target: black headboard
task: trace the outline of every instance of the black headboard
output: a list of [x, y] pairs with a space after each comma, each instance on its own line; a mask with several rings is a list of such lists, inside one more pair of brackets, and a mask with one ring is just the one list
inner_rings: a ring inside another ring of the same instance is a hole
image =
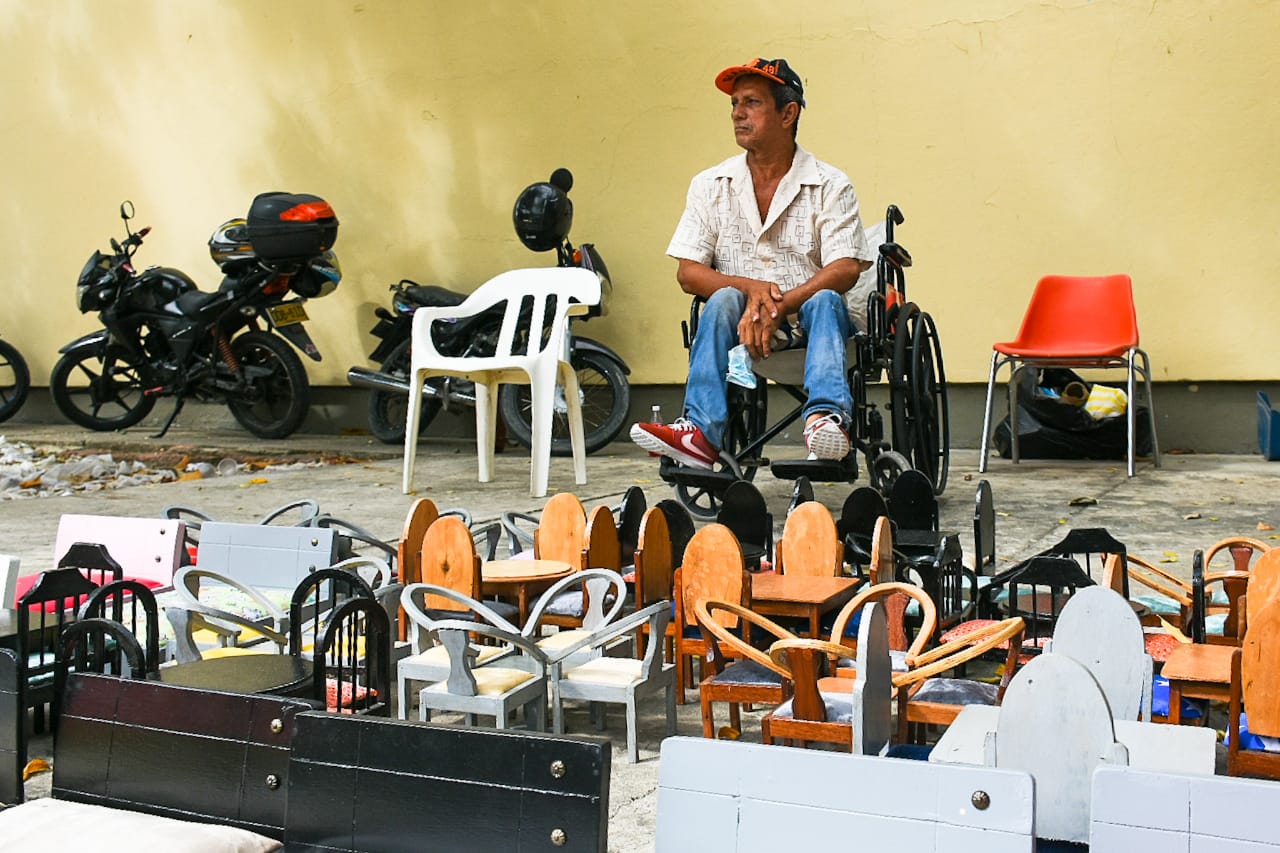
[[608, 740], [410, 723], [376, 718], [315, 712], [298, 715], [290, 770], [286, 850], [388, 852], [442, 850], [458, 853], [504, 851], [580, 851], [602, 853], [607, 850], [607, 818], [611, 752]]
[[0, 649], [0, 804], [17, 804], [23, 801], [23, 786], [22, 775], [26, 759], [25, 732], [25, 718], [19, 693], [19, 675], [16, 655], [8, 649]]
[[55, 798], [123, 808], [134, 811], [235, 826], [279, 839], [283, 837], [293, 718], [311, 707], [300, 700], [214, 692], [77, 672], [69, 676], [56, 735], [52, 794]]

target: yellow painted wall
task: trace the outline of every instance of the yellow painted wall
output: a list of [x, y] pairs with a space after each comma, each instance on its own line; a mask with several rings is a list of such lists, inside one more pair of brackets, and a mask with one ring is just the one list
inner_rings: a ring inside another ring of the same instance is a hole
[[587, 328], [630, 360], [636, 382], [681, 382], [685, 370], [677, 325], [688, 309], [664, 252], [692, 174], [735, 152], [725, 98], [710, 82], [720, 68], [756, 55], [787, 57], [804, 77], [810, 106], [801, 121], [800, 142], [850, 174], [872, 219], [895, 201], [909, 218], [899, 237], [916, 258], [909, 293], [939, 320], [951, 380], [984, 380], [990, 342], [1012, 336], [1033, 282], [1040, 274], [1131, 272], [1156, 379], [1274, 379], [1280, 342], [1270, 331], [1280, 297], [1278, 170], [1280, 66], [1280, 4], [1271, 0], [1047, 0], [863, 0], [859, 2], [593, 2], [250, 0], [0, 0], [3, 275], [0, 332], [26, 352], [38, 382], [49, 373], [59, 345], [95, 326], [74, 308], [74, 279], [87, 254], [120, 233], [116, 205], [131, 197], [141, 223], [155, 226], [138, 261], [181, 267], [209, 289], [219, 280], [204, 243], [219, 222], [244, 213], [254, 193], [270, 189], [316, 192], [331, 200], [343, 222], [337, 247], [347, 277], [336, 295], [309, 304], [310, 328], [326, 360], [308, 368], [318, 384], [342, 384], [347, 365], [366, 362], [373, 306], [386, 302], [386, 285], [404, 276], [468, 289], [507, 267], [553, 263], [520, 247], [510, 227], [510, 206], [521, 187], [564, 164], [576, 173], [574, 239], [596, 241], [614, 273], [614, 313]]

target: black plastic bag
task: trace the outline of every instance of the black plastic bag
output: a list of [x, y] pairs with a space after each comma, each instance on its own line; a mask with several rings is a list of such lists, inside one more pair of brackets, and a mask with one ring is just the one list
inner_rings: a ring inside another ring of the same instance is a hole
[[[1115, 460], [1127, 458], [1127, 417], [1117, 417], [1096, 420], [1083, 407], [1061, 400], [1061, 392], [1070, 383], [1083, 381], [1073, 371], [1057, 368], [1038, 370], [1024, 366], [1016, 371], [1010, 382], [1018, 382], [1018, 433], [1020, 458]], [[1152, 447], [1147, 409], [1139, 406], [1136, 412], [1136, 451], [1139, 456], [1149, 455]], [[1003, 459], [1012, 457], [1010, 419], [1007, 415], [994, 429], [993, 443]]]

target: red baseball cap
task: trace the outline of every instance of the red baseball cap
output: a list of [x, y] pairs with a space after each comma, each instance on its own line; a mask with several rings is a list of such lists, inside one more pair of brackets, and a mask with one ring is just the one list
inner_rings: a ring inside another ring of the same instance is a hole
[[803, 85], [799, 76], [789, 65], [785, 58], [772, 59], [756, 58], [742, 65], [726, 68], [715, 77], [715, 86], [726, 94], [732, 94], [734, 84], [742, 75], [752, 74], [760, 76], [793, 89], [800, 97], [800, 106], [806, 106], [803, 95]]

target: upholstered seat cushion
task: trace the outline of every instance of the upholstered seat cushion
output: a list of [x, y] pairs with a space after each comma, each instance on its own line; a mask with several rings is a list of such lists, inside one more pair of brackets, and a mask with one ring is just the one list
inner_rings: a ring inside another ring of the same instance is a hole
[[[1167, 717], [1169, 713], [1170, 693], [1168, 679], [1157, 674], [1153, 679], [1152, 700], [1152, 717]], [[1203, 716], [1201, 701], [1187, 698], [1183, 698], [1181, 704], [1181, 716], [1183, 720], [1196, 720]]]
[[[420, 653], [406, 657], [401, 663], [417, 663], [447, 666], [450, 660], [447, 650], [443, 645], [437, 644]], [[504, 647], [496, 646], [474, 645], [478, 655], [472, 660], [476, 664], [483, 664], [508, 650]]]
[[1155, 593], [1149, 594], [1131, 595], [1131, 600], [1144, 606], [1153, 613], [1164, 616], [1181, 614], [1181, 605], [1172, 599]]
[[933, 678], [926, 681], [912, 697], [912, 701], [916, 701], [950, 705], [995, 705], [998, 694], [998, 685], [964, 679], [942, 678]]
[[624, 686], [641, 681], [643, 661], [631, 658], [599, 657], [568, 670], [563, 677], [569, 681], [578, 681], [617, 686]]
[[1166, 633], [1150, 632], [1144, 634], [1144, 644], [1146, 652], [1157, 663], [1164, 663], [1168, 658], [1170, 653], [1182, 644], [1175, 636]]
[[[476, 695], [498, 696], [536, 677], [533, 673], [507, 667], [487, 666], [471, 670], [476, 681]], [[424, 689], [424, 692], [448, 692], [446, 682], [437, 682]]]
[[568, 630], [561, 630], [537, 639], [537, 645], [545, 651], [552, 652], [565, 648], [593, 633], [585, 629], [570, 629]]
[[[824, 693], [820, 694], [826, 709], [826, 722], [839, 723], [851, 723], [853, 718], [852, 701], [852, 693]], [[792, 700], [787, 700], [777, 707], [772, 713], [775, 718], [792, 719]]]
[[[376, 691], [371, 691], [366, 687], [346, 682], [340, 682], [334, 678], [327, 678], [326, 683], [326, 711], [333, 712], [348, 709], [353, 705], [364, 701], [371, 693], [376, 697]], [[339, 688], [341, 688], [341, 698], [339, 698]]]
[[[891, 650], [889, 652], [891, 667], [891, 671], [896, 672], [906, 672], [908, 669], [906, 650]], [[856, 669], [856, 660], [852, 657], [838, 659], [838, 666], [842, 668], [847, 668]]]
[[731, 663], [722, 671], [709, 678], [710, 683], [720, 685], [781, 685], [782, 681], [780, 674], [748, 658]]
[[280, 842], [243, 829], [174, 819], [101, 806], [46, 798], [40, 798], [0, 812], [0, 836], [23, 847], [45, 850], [73, 850], [79, 853], [112, 853], [122, 849], [168, 851], [175, 853], [265, 853], [281, 849]]

